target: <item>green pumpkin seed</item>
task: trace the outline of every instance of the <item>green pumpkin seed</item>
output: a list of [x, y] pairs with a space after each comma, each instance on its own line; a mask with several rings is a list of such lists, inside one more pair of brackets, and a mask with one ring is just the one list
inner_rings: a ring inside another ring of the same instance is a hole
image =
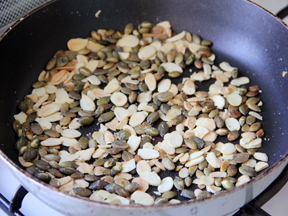
[[151, 136], [155, 136], [159, 135], [159, 133], [158, 129], [155, 128], [151, 126], [148, 126], [144, 128], [144, 129], [146, 133], [147, 134]]
[[182, 191], [184, 188], [185, 187], [184, 180], [177, 176], [176, 176], [174, 180], [173, 179], [173, 184], [176, 189]]
[[39, 135], [43, 133], [43, 130], [41, 126], [37, 123], [32, 123], [30, 129], [30, 131], [34, 134]]
[[196, 198], [194, 192], [192, 191], [193, 190], [183, 189], [180, 195], [184, 197], [190, 199], [192, 199]]
[[88, 125], [94, 122], [94, 118], [91, 116], [83, 116], [79, 118], [79, 123], [82, 125]]
[[169, 199], [173, 199], [171, 198], [176, 197], [177, 194], [173, 191], [166, 191], [168, 192], [164, 192], [161, 197], [162, 197]]
[[170, 100], [174, 97], [172, 93], [170, 92], [162, 92], [157, 95], [157, 99], [158, 99], [162, 102], [166, 102]]
[[250, 116], [246, 117], [246, 124], [251, 125], [256, 121], [256, 118], [254, 116], [248, 115]]
[[131, 182], [133, 183], [130, 183], [126, 185], [125, 185], [124, 189], [128, 192], [132, 193], [138, 189], [139, 185], [139, 184], [135, 182]]
[[54, 68], [56, 66], [57, 58], [56, 57], [52, 57], [54, 58], [50, 59], [46, 65], [46, 70], [50, 70]]
[[154, 113], [150, 113], [147, 118], [147, 121], [150, 125], [151, 124], [157, 121], [160, 117], [158, 112], [152, 112]]
[[118, 140], [115, 141], [111, 144], [113, 148], [117, 148], [123, 150], [124, 150], [130, 147], [129, 146], [129, 145], [125, 142]]
[[35, 167], [39, 168], [41, 170], [47, 171], [50, 167], [50, 165], [46, 162], [42, 160], [38, 160], [34, 162]]
[[86, 136], [81, 136], [79, 140], [79, 144], [82, 149], [87, 149], [89, 144], [89, 138]]
[[133, 91], [129, 94], [128, 99], [131, 104], [135, 102], [137, 98], [137, 93]]
[[24, 160], [28, 162], [31, 162], [35, 160], [38, 155], [38, 150], [33, 148], [29, 148], [31, 149], [28, 149], [24, 152], [23, 157]]
[[162, 159], [162, 163], [167, 170], [174, 170], [175, 168], [175, 164], [171, 161], [173, 160], [171, 160], [167, 157], [163, 157]]
[[239, 134], [240, 136], [239, 131], [232, 131], [228, 133], [230, 134], [227, 135], [227, 139], [230, 141], [235, 141], [237, 138], [238, 140]]
[[171, 71], [173, 72], [169, 72], [168, 75], [169, 77], [176, 78], [181, 76], [183, 74], [177, 71]]
[[76, 187], [78, 188], [73, 188], [74, 192], [79, 196], [85, 197], [89, 197], [92, 193], [91, 190], [87, 189], [88, 188]]
[[129, 131], [127, 130], [122, 130], [118, 132], [117, 137], [119, 140], [123, 141], [124, 140], [128, 140], [128, 139], [131, 135]]
[[98, 119], [99, 124], [100, 123], [107, 122], [113, 118], [114, 116], [114, 112], [107, 112], [105, 113], [100, 115]]
[[133, 154], [127, 151], [123, 151], [122, 156], [123, 161], [128, 161], [134, 158]]
[[154, 204], [156, 205], [159, 205], [168, 203], [168, 198], [163, 197], [159, 197], [157, 198], [156, 199]]
[[48, 183], [51, 179], [51, 177], [46, 173], [40, 172], [42, 173], [38, 172], [33, 175], [40, 180]]

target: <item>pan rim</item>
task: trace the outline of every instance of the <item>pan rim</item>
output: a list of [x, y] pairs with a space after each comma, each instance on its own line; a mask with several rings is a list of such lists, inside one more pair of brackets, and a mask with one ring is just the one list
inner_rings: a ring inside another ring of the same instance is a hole
[[[15, 163], [0, 149], [0, 157], [9, 168], [15, 170], [33, 181], [33, 183], [39, 186], [48, 188], [54, 192], [64, 197], [68, 197], [69, 199], [73, 199], [77, 201], [86, 202], [103, 207], [126, 209], [139, 210], [160, 210], [164, 208], [170, 208], [186, 206], [200, 204], [213, 200], [218, 199], [224, 196], [235, 193], [245, 188], [250, 186], [256, 182], [263, 178], [270, 173], [274, 171], [284, 163], [288, 161], [288, 152], [280, 158], [277, 162], [270, 166], [248, 182], [238, 187], [234, 187], [233, 189], [223, 191], [219, 194], [213, 195], [207, 198], [201, 200], [187, 201], [181, 201], [180, 203], [176, 204], [155, 205], [147, 206], [125, 205], [104, 203], [99, 201], [91, 200], [87, 198], [66, 194], [59, 189], [54, 187], [39, 180], [35, 177], [26, 172], [26, 171]], [[14, 22], [0, 37], [0, 41], [15, 27], [25, 19], [37, 11], [59, 0], [51, 0], [32, 10], [19, 19]], [[256, 3], [251, 0], [241, 0], [250, 3], [262, 9], [279, 22], [288, 30], [288, 25], [282, 20], [268, 10]]]

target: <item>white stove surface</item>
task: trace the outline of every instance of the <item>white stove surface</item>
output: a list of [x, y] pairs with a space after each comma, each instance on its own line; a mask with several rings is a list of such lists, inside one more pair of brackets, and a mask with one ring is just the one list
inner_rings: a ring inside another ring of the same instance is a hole
[[[57, 216], [64, 216], [64, 215], [54, 210], [45, 204], [34, 196], [32, 194], [28, 193], [25, 197], [20, 210], [24, 215], [29, 216], [52, 216], [50, 215]], [[287, 201], [288, 187], [288, 182], [273, 198], [271, 198], [262, 208], [262, 209], [273, 216], [280, 216], [287, 215], [288, 209]], [[0, 193], [10, 201], [13, 197], [14, 193], [20, 184], [18, 180], [14, 177], [1, 159], [0, 160]], [[288, 0], [255, 0], [253, 1], [262, 6], [270, 11], [275, 14], [288, 5]], [[0, 216], [6, 216], [6, 215], [0, 208]], [[288, 16], [283, 20], [288, 24]], [[0, 36], [4, 32], [3, 29], [0, 29]]]

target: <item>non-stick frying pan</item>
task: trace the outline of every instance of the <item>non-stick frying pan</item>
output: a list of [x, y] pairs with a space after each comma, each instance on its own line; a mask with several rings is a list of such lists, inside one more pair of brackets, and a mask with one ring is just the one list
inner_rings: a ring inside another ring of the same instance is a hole
[[[146, 214], [161, 215], [209, 215], [212, 211], [214, 216], [228, 213], [248, 202], [256, 196], [272, 182], [279, 174], [287, 163], [288, 146], [287, 141], [287, 114], [288, 106], [287, 97], [288, 85], [287, 77], [282, 77], [282, 72], [288, 70], [288, 30], [286, 25], [265, 10], [246, 0], [224, 0], [218, 1], [200, 0], [184, 0], [180, 1], [172, 0], [144, 1], [146, 0], [106, 1], [80, 0], [62, 0], [53, 2], [42, 7], [17, 22], [13, 25], [11, 30], [7, 31], [0, 42], [0, 68], [1, 72], [0, 99], [0, 129], [1, 133], [0, 140], [1, 156], [21, 182], [27, 189], [49, 205], [68, 215], [110, 215], [114, 214], [129, 215], [142, 215]], [[169, 20], [175, 32], [179, 32], [183, 30], [198, 34], [205, 39], [213, 41], [213, 51], [217, 56], [216, 65], [224, 60], [239, 68], [240, 74], [249, 77], [252, 84], [258, 84], [262, 90], [261, 97], [264, 103], [262, 114], [264, 116], [263, 127], [265, 134], [263, 145], [259, 151], [268, 153], [270, 167], [261, 173], [253, 180], [247, 184], [204, 200], [189, 203], [185, 202], [175, 205], [153, 206], [149, 207], [109, 205], [70, 196], [60, 192], [56, 189], [48, 186], [27, 174], [20, 167], [17, 153], [13, 146], [17, 139], [12, 129], [13, 116], [17, 111], [17, 105], [31, 90], [31, 86], [35, 81], [47, 62], [57, 50], [66, 49], [66, 43], [71, 38], [88, 37], [90, 32], [99, 28], [123, 30], [126, 24], [130, 22], [137, 24], [146, 20], [156, 23], [162, 21]], [[96, 19], [95, 14], [98, 10], [102, 10], [100, 17]]]

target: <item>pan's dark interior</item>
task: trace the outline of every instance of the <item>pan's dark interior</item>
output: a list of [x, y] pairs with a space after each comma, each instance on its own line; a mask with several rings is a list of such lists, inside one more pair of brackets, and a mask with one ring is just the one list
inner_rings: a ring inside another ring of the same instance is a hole
[[[12, 128], [13, 116], [17, 111], [17, 105], [25, 96], [31, 92], [31, 85], [36, 81], [39, 74], [45, 67], [47, 60], [51, 58], [56, 50], [67, 49], [66, 44], [69, 39], [80, 37], [88, 37], [91, 31], [101, 28], [123, 30], [126, 24], [130, 22], [137, 24], [142, 21], [151, 21], [155, 23], [166, 20], [170, 21], [175, 32], [179, 32], [183, 30], [198, 34], [203, 38], [213, 41], [213, 50], [217, 57], [216, 65], [224, 60], [239, 68], [241, 75], [249, 77], [252, 84], [258, 84], [262, 90], [261, 97], [264, 103], [262, 115], [264, 116], [263, 127], [266, 134], [261, 151], [267, 152], [269, 159], [270, 166], [278, 161], [287, 153], [287, 123], [286, 118], [288, 106], [286, 91], [288, 91], [287, 77], [282, 77], [282, 72], [288, 70], [288, 32], [287, 27], [264, 10], [247, 1], [241, 0], [228, 1], [190, 0], [177, 1], [169, 0], [147, 1], [143, 0], [109, 1], [76, 0], [72, 1], [66, 0], [61, 0], [48, 5], [27, 17], [13, 28], [0, 42], [0, 68], [1, 72], [0, 99], [1, 110], [0, 115], [0, 149], [18, 165], [18, 156], [14, 146], [16, 137]], [[95, 14], [98, 10], [102, 10], [100, 17], [96, 19]]]

